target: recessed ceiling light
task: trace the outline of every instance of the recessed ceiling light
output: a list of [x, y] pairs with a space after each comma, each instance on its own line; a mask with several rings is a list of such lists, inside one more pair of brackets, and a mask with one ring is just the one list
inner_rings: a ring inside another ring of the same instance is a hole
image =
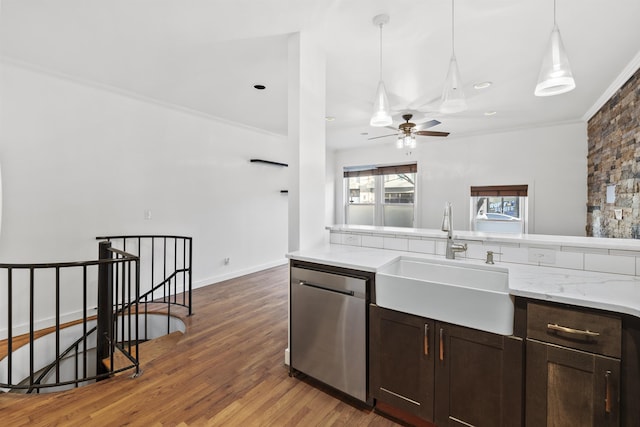
[[488, 116], [492, 116], [498, 113], [495, 111], [487, 111], [483, 113], [485, 114], [483, 115]]
[[258, 90], [262, 90], [266, 89], [266, 86], [262, 84], [255, 84], [253, 87]]
[[327, 122], [331, 122], [335, 120], [335, 117], [331, 116], [326, 116], [325, 119]]
[[483, 81], [485, 82], [480, 82], [473, 85], [474, 89], [479, 90], [485, 89], [491, 86], [492, 84], [492, 82], [488, 81]]

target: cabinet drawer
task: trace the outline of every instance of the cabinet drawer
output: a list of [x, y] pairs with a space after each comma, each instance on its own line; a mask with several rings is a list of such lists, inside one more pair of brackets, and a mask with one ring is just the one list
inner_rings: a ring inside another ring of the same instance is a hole
[[541, 341], [560, 345], [593, 353], [619, 358], [621, 357], [621, 319], [615, 316], [534, 303], [528, 303], [527, 312], [527, 337]]

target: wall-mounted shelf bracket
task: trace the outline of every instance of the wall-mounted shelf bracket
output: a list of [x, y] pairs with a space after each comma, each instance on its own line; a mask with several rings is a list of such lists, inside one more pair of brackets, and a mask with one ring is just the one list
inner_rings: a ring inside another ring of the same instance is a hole
[[250, 162], [255, 163], [262, 163], [267, 164], [284, 167], [288, 167], [288, 164], [284, 163], [267, 160], [259, 159], [250, 159]]

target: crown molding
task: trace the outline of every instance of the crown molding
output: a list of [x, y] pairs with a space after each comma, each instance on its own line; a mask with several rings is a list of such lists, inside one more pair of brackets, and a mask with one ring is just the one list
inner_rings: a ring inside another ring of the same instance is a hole
[[618, 76], [598, 99], [586, 112], [583, 116], [583, 120], [587, 122], [595, 115], [616, 92], [629, 80], [640, 67], [640, 50]]

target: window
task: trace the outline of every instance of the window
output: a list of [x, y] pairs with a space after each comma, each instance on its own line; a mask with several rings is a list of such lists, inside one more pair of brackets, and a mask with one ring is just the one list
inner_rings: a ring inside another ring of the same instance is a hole
[[345, 205], [346, 223], [358, 225], [379, 225], [401, 227], [414, 227], [415, 209], [415, 186], [417, 168], [416, 164], [394, 166], [376, 166], [361, 168], [345, 168], [344, 175], [347, 199]]
[[471, 229], [475, 231], [509, 233], [527, 233], [527, 199], [528, 185], [510, 185], [508, 186], [497, 186], [471, 187]]

